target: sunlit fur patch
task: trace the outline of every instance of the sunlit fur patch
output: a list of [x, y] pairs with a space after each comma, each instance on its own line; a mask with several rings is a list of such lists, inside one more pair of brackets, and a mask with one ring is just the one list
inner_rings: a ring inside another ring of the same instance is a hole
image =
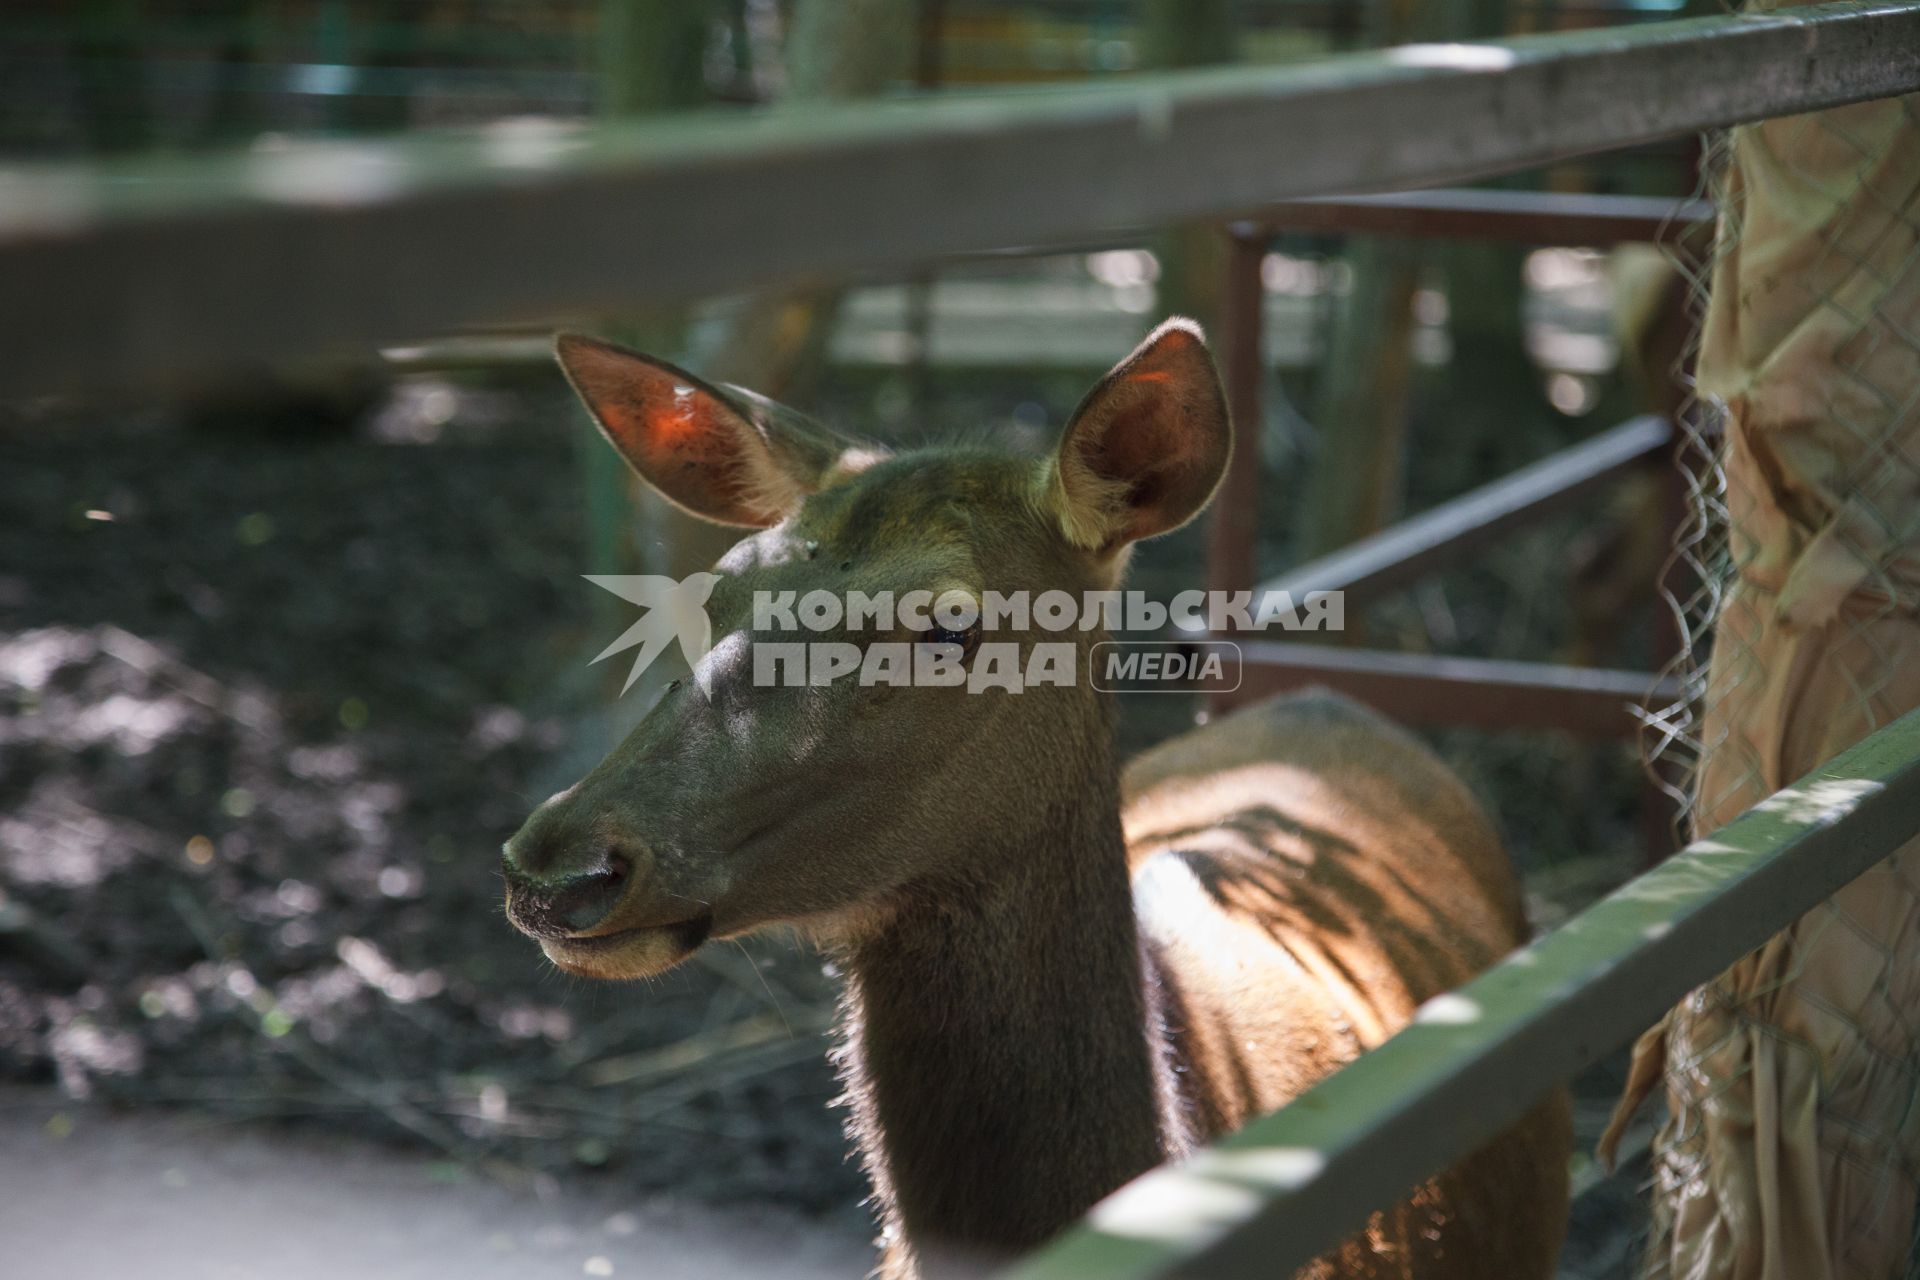
[[863, 446], [849, 447], [840, 454], [834, 465], [822, 476], [820, 486], [822, 490], [836, 486], [861, 474], [893, 456], [890, 451], [878, 446]]

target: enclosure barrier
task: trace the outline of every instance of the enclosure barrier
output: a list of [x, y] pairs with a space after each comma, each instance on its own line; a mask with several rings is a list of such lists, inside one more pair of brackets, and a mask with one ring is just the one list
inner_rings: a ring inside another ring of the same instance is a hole
[[[1920, 90], [1920, 3], [1849, 3], [1468, 45], [1414, 46], [1291, 68], [1177, 74], [1007, 99], [961, 98], [731, 120], [581, 130], [516, 124], [457, 139], [303, 145], [201, 162], [0, 169], [0, 396], [174, 384], [264, 361], [419, 338], [460, 325], [729, 289], [1011, 245], [1045, 245], [1181, 219], [1243, 215], [1279, 200], [1489, 175], [1664, 136]], [[1546, 1092], [1654, 1020], [1682, 995], [1920, 832], [1920, 711], [1904, 717], [1456, 992], [1430, 1002], [1410, 1027], [1284, 1108], [1178, 1166], [1146, 1174], [1017, 1271], [1024, 1278], [1273, 1275], [1303, 1262], [1515, 1119]], [[1381, 590], [1465, 548], [1660, 451], [1665, 425], [1636, 421], [1281, 580]], [[1621, 675], [1444, 659], [1468, 686], [1500, 695], [1509, 725], [1619, 713]], [[1289, 216], [1390, 229], [1406, 197], [1295, 204]], [[1465, 196], [1449, 215], [1462, 235], [1555, 210], [1490, 209]], [[1330, 671], [1356, 655], [1266, 647], [1249, 670], [1275, 672], [1315, 661]], [[1354, 677], [1432, 690], [1432, 673], [1369, 654]], [[1257, 368], [1258, 345], [1228, 333], [1230, 376]]]
[[264, 362], [422, 338], [468, 323], [728, 290], [996, 246], [1054, 242], [1094, 231], [1229, 215], [1295, 196], [1400, 188], [1494, 174], [1671, 135], [1905, 92], [1916, 84], [1920, 5], [1849, 0], [1759, 16], [1718, 17], [1471, 44], [1414, 45], [1298, 66], [1162, 74], [1054, 92], [925, 100], [583, 129], [517, 122], [459, 137], [288, 145], [225, 157], [92, 167], [12, 165], [0, 171], [0, 398], [133, 384], [166, 385]]
[[1427, 1003], [1408, 1027], [1287, 1105], [1181, 1164], [1149, 1173], [1097, 1206], [1086, 1222], [1012, 1272], [1020, 1280], [1063, 1280], [1284, 1275], [1361, 1227], [1370, 1207], [1392, 1204], [1416, 1184], [1513, 1124], [1545, 1094], [1659, 1018], [1679, 997], [1909, 841], [1920, 829], [1920, 712], [1915, 710], [1461, 988]]
[[[1469, 239], [1599, 247], [1635, 242], [1669, 243], [1713, 218], [1713, 209], [1705, 201], [1542, 192], [1467, 189], [1305, 200], [1275, 205], [1227, 226], [1229, 244], [1221, 290], [1224, 315], [1223, 376], [1236, 423], [1263, 421], [1263, 261], [1271, 241], [1283, 230]], [[1668, 457], [1674, 440], [1670, 424], [1643, 417], [1446, 504], [1441, 508], [1263, 584], [1267, 590], [1337, 590], [1369, 596], [1414, 581], [1424, 573], [1486, 544], [1493, 536], [1553, 510], [1626, 471]], [[1217, 497], [1208, 550], [1209, 588], [1230, 591], [1257, 578], [1258, 435], [1244, 430], [1236, 438], [1234, 464]]]
[[[1665, 706], [1681, 696], [1677, 681], [1641, 672], [1601, 670], [1535, 662], [1495, 661], [1221, 637], [1241, 644], [1244, 678], [1209, 699], [1221, 711], [1291, 689], [1317, 684], [1351, 695], [1406, 723], [1506, 729], [1554, 728], [1597, 739], [1630, 737], [1638, 730], [1637, 706]], [[1671, 461], [1674, 429], [1661, 417], [1644, 415], [1261, 584], [1259, 590], [1302, 601], [1311, 592], [1340, 591], [1350, 611], [1481, 550], [1501, 535], [1557, 511], [1634, 469]], [[1244, 481], [1258, 459], [1243, 458], [1216, 500], [1221, 504], [1210, 547], [1209, 585], [1227, 592], [1252, 579], [1256, 492]], [[1258, 421], [1257, 409], [1235, 403], [1236, 421]], [[1236, 347], [1229, 354], [1229, 382], [1235, 375]]]

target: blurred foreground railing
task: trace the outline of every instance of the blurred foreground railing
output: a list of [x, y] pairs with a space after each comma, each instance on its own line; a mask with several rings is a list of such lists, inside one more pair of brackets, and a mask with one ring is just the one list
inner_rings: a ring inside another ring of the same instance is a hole
[[292, 144], [210, 159], [0, 169], [0, 397], [182, 381], [266, 361], [419, 338], [468, 323], [722, 291], [993, 247], [1077, 239], [1096, 231], [1226, 215], [1299, 196], [1398, 188], [1502, 172], [1698, 129], [1888, 95], [1920, 86], [1920, 5], [1847, 1], [1758, 16], [1727, 16], [1473, 44], [1409, 46], [1302, 65], [1163, 74], [1058, 91], [968, 96], [581, 129], [522, 122], [472, 134], [365, 143]]

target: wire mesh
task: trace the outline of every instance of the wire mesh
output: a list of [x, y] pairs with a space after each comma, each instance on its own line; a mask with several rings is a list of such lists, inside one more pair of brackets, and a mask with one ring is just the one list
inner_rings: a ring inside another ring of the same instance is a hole
[[1695, 377], [1717, 247], [1738, 239], [1738, 211], [1727, 204], [1724, 180], [1730, 152], [1728, 133], [1703, 136], [1693, 199], [1711, 199], [1720, 215], [1712, 236], [1662, 233], [1659, 243], [1681, 286], [1685, 341], [1670, 373], [1683, 392], [1676, 418], [1674, 466], [1684, 493], [1672, 548], [1659, 576], [1670, 642], [1661, 675], [1678, 681], [1679, 696], [1667, 703], [1649, 706], [1643, 720], [1640, 746], [1650, 779], [1670, 801], [1676, 846], [1685, 841], [1692, 811], [1694, 777], [1705, 749], [1701, 720], [1712, 631], [1733, 574], [1728, 541], [1727, 484], [1721, 456], [1727, 405], [1716, 396], [1701, 391]]
[[[1648, 765], [1696, 837], [1705, 835], [1920, 701], [1920, 171], [1920, 99], [1908, 96], [1741, 127], [1708, 142], [1702, 174], [1721, 212], [1711, 245], [1677, 244], [1672, 263], [1686, 281], [1695, 334], [1684, 362], [1691, 392], [1679, 425], [1687, 504], [1664, 586], [1676, 641], [1669, 672], [1682, 677], [1685, 697], [1648, 715], [1643, 741]], [[1920, 850], [1911, 845], [1681, 1002], [1637, 1047], [1634, 1077], [1620, 1120], [1656, 1085], [1664, 1088], [1669, 1113], [1653, 1143], [1651, 1236], [1637, 1269], [1645, 1277], [1919, 1277], [1914, 1220], [1920, 1172]]]

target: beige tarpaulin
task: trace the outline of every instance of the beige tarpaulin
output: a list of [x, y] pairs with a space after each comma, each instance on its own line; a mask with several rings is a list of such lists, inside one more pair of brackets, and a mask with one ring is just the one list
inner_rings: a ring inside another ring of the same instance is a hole
[[[1734, 575], [1717, 622], [1708, 678], [1694, 818], [1702, 836], [1920, 702], [1920, 132], [1912, 96], [1736, 129], [1698, 373], [1702, 397], [1725, 402], [1728, 524]], [[1654, 1145], [1653, 1238], [1646, 1274], [1697, 1280], [1830, 1280], [1920, 1275], [1912, 1256], [1920, 1158], [1920, 845], [1913, 844], [1687, 998], [1636, 1045], [1633, 1076], [1603, 1153], [1640, 1100], [1663, 1083], [1670, 1114]]]

